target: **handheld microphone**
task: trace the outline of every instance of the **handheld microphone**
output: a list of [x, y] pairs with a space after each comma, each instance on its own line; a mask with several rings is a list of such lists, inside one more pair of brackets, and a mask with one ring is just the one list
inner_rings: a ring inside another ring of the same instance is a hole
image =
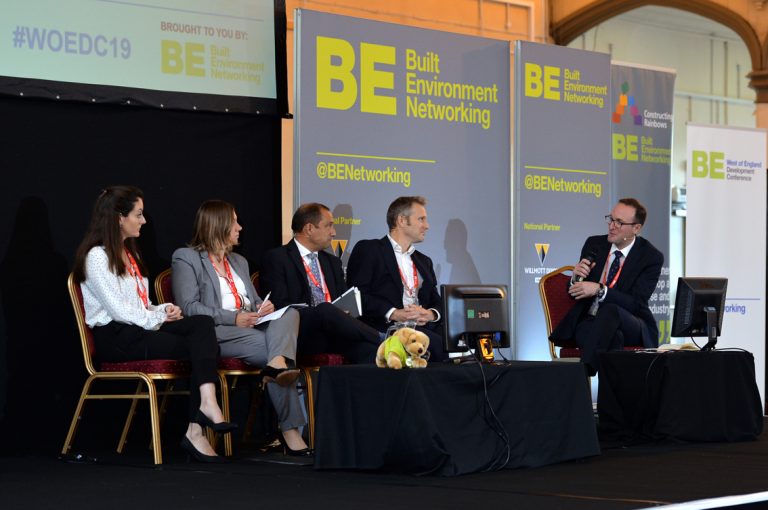
[[[596, 259], [596, 252], [593, 250], [587, 254], [585, 258], [589, 261], [590, 264], [594, 263]], [[573, 280], [575, 284], [575, 282], [579, 282], [584, 281], [585, 278], [581, 276], [576, 276]]]

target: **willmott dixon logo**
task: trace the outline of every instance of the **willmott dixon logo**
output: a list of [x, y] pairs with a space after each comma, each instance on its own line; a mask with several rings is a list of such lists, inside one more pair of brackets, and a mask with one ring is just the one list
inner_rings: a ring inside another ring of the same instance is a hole
[[548, 253], [550, 247], [550, 243], [535, 243], [535, 248], [541, 265], [543, 266]]
[[643, 120], [635, 101], [635, 96], [626, 94], [629, 92], [629, 85], [626, 81], [621, 84], [621, 93], [612, 116], [612, 122], [619, 125], [627, 107], [629, 107], [629, 112], [633, 120], [634, 125], [643, 126]]
[[341, 240], [333, 239], [331, 242], [331, 247], [334, 254], [340, 258], [341, 258], [345, 251], [349, 240]]

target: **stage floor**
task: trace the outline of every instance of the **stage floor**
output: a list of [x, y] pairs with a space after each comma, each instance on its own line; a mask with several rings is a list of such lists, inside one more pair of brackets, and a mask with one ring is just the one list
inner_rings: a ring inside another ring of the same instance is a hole
[[99, 508], [120, 509], [155, 508], [184, 509], [259, 508], [274, 510], [307, 508], [358, 509], [425, 508], [456, 509], [478, 508], [553, 509], [633, 509], [721, 496], [768, 491], [768, 437], [765, 432], [756, 441], [739, 443], [659, 443], [626, 447], [602, 442], [602, 456], [537, 468], [508, 470], [447, 478], [344, 471], [315, 471], [311, 466], [283, 463], [280, 454], [261, 455], [246, 451], [229, 464], [211, 467], [199, 464], [185, 464], [178, 448], [169, 444], [165, 453], [167, 464], [159, 468], [152, 466], [150, 452], [133, 450], [122, 456], [108, 452], [87, 452], [99, 459], [96, 463], [66, 463], [51, 457], [0, 457], [0, 507], [4, 510], [50, 508], [60, 506], [81, 509]]

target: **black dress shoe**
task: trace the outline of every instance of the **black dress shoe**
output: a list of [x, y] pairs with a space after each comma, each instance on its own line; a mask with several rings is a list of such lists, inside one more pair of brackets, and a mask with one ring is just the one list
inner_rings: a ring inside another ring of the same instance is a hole
[[276, 368], [268, 365], [261, 369], [261, 374], [265, 383], [274, 382], [283, 387], [288, 386], [294, 383], [300, 374], [300, 370], [296, 368]]
[[312, 458], [314, 455], [314, 450], [308, 447], [303, 449], [297, 450], [292, 449], [286, 445], [284, 445], [284, 449], [283, 453], [287, 456], [308, 458]]
[[206, 463], [225, 463], [226, 461], [223, 457], [216, 455], [208, 455], [204, 454], [195, 448], [195, 447], [185, 435], [181, 442], [181, 446], [188, 454], [187, 462], [192, 458], [199, 462]]
[[215, 423], [202, 412], [203, 411], [198, 410], [193, 422], [203, 426], [211, 428], [214, 431], [218, 433], [227, 433], [232, 431], [238, 428], [238, 424], [231, 422], [223, 422]]
[[295, 450], [289, 447], [281, 434], [278, 438], [283, 447], [283, 454], [287, 456], [297, 457], [310, 458], [314, 456], [314, 450], [308, 447], [303, 449]]

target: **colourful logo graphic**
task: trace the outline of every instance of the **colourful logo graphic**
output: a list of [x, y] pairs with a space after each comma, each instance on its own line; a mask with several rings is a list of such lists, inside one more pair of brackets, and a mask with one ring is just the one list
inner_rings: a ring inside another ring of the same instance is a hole
[[629, 92], [629, 85], [626, 81], [621, 84], [621, 91], [622, 91], [615, 109], [612, 115], [612, 122], [620, 125], [622, 116], [623, 116], [627, 107], [629, 107], [629, 112], [633, 119], [634, 125], [643, 126], [642, 117], [640, 114], [639, 109], [635, 103], [635, 96], [626, 94]]
[[331, 248], [333, 253], [340, 258], [341, 258], [345, 251], [349, 240], [343, 240], [333, 239], [331, 242]]
[[549, 250], [550, 244], [546, 243], [535, 243], [535, 248], [541, 264], [543, 266], [547, 255]]

